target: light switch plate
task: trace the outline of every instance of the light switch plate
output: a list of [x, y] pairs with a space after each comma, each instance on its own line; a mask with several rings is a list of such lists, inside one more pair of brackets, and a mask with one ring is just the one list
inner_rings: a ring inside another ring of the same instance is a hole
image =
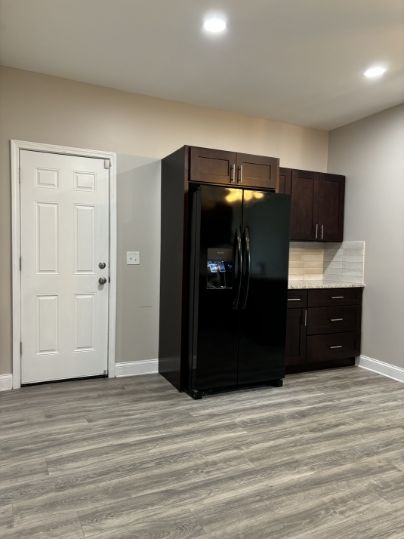
[[139, 265], [140, 263], [140, 251], [127, 251], [126, 255], [126, 259], [127, 265]]

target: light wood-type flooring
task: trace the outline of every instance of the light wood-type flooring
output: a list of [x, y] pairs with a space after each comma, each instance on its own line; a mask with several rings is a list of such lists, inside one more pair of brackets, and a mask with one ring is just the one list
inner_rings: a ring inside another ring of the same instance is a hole
[[115, 538], [119, 539], [154, 538], [345, 539], [404, 538], [404, 385], [358, 368], [348, 368], [287, 376], [284, 388], [263, 388], [213, 396], [197, 401], [179, 393], [158, 375], [109, 380], [97, 379], [27, 387], [17, 391], [0, 393], [0, 538]]

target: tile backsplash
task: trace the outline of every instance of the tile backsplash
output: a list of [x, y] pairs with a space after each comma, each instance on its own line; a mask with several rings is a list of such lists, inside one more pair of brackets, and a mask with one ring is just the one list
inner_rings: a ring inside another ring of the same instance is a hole
[[328, 280], [354, 282], [364, 284], [365, 241], [347, 241], [342, 243], [326, 244], [324, 251], [324, 279]]
[[346, 241], [341, 243], [317, 244], [313, 243], [295, 242], [290, 242], [289, 259], [289, 280], [317, 280], [340, 281], [359, 283], [364, 284], [365, 241]]
[[300, 280], [319, 280], [323, 278], [324, 258], [324, 250], [322, 244], [291, 242], [289, 252], [289, 279]]

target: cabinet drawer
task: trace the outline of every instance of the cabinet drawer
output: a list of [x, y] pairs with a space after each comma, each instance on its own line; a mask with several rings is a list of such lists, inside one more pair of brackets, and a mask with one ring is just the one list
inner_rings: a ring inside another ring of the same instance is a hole
[[288, 308], [303, 308], [307, 307], [307, 290], [303, 290], [298, 289], [294, 290], [289, 290], [288, 293]]
[[308, 308], [307, 327], [307, 334], [313, 334], [334, 333], [352, 331], [360, 331], [360, 307], [355, 305], [350, 306], [320, 307]]
[[353, 357], [359, 354], [358, 346], [359, 340], [358, 334], [352, 332], [350, 333], [339, 333], [328, 335], [321, 335], [309, 336], [307, 340], [307, 358], [308, 362], [318, 363], [325, 362], [332, 360], [345, 359]]
[[362, 293], [363, 289], [358, 287], [356, 288], [341, 288], [319, 289], [308, 290], [308, 307], [316, 307], [336, 305], [358, 305], [361, 303]]

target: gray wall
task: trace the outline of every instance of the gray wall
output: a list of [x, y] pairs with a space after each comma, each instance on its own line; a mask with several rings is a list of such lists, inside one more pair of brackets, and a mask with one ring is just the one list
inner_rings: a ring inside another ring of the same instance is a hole
[[404, 162], [404, 104], [330, 132], [329, 141], [329, 171], [346, 174], [345, 239], [350, 240], [366, 240], [365, 277], [362, 354], [404, 368]]
[[[0, 374], [11, 372], [11, 225], [9, 141], [15, 139], [111, 151], [121, 154], [118, 194], [122, 208], [118, 208], [120, 230], [118, 259], [121, 265], [126, 247], [142, 249], [142, 265], [137, 268], [120, 266], [117, 306], [118, 326], [117, 361], [157, 358], [156, 315], [156, 293], [155, 266], [151, 267], [158, 251], [158, 239], [156, 232], [159, 217], [156, 185], [153, 179], [150, 184], [137, 173], [129, 174], [130, 164], [121, 156], [138, 155], [159, 159], [185, 144], [191, 144], [280, 157], [284, 166], [325, 171], [327, 164], [328, 132], [300, 127], [275, 121], [153, 98], [0, 66], [0, 343]], [[133, 316], [137, 321], [136, 327], [129, 318]]]
[[[117, 268], [117, 293], [116, 362], [123, 362], [158, 358], [160, 244], [160, 161], [118, 154], [117, 159], [117, 214], [118, 218], [117, 231], [118, 240], [117, 249], [118, 253]], [[126, 265], [126, 251], [140, 250], [141, 265]]]

